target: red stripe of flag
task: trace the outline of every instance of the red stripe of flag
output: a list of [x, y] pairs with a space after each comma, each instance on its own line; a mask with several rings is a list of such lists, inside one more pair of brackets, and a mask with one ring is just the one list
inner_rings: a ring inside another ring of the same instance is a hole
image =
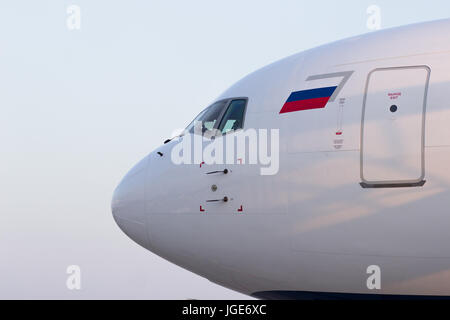
[[318, 98], [303, 100], [288, 102], [285, 103], [280, 111], [280, 114], [285, 113], [299, 111], [307, 110], [324, 108], [328, 102], [330, 98], [331, 97], [325, 97], [321, 98]]

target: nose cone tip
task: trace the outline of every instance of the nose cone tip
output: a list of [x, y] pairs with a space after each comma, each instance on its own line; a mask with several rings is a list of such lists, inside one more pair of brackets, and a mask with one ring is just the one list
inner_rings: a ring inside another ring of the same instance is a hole
[[145, 182], [147, 163], [147, 157], [130, 170], [128, 174], [124, 177], [115, 190], [113, 194], [111, 205], [112, 214], [115, 221], [119, 227], [127, 236], [140, 245], [148, 249], [148, 240], [145, 210]]

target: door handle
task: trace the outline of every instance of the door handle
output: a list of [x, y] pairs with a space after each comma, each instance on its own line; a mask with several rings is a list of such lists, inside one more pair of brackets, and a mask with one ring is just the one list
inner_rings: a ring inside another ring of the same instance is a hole
[[228, 202], [229, 200], [229, 199], [226, 195], [224, 198], [220, 199], [210, 200], [205, 201], [208, 202], [219, 202], [223, 201], [224, 202]]
[[216, 174], [220, 173], [227, 174], [231, 171], [230, 170], [226, 169], [223, 170], [213, 171], [205, 173], [208, 175], [212, 174]]

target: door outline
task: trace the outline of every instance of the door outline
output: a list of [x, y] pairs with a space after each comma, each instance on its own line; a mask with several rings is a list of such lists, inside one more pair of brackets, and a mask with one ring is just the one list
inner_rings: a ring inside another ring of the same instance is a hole
[[[360, 154], [360, 177], [362, 182], [360, 184], [362, 188], [389, 188], [412, 187], [422, 187], [426, 183], [425, 176], [425, 136], [426, 114], [426, 108], [428, 95], [429, 83], [431, 72], [431, 68], [425, 65], [419, 65], [417, 66], [389, 67], [385, 68], [377, 68], [373, 70], [368, 74], [366, 83], [363, 103], [361, 123]], [[364, 152], [364, 124], [368, 92], [371, 75], [378, 71], [408, 70], [410, 69], [423, 69], [427, 71], [427, 76], [424, 88], [424, 98], [422, 112], [421, 153], [421, 175], [418, 179], [410, 180], [377, 181], [369, 181], [364, 178], [363, 156]]]

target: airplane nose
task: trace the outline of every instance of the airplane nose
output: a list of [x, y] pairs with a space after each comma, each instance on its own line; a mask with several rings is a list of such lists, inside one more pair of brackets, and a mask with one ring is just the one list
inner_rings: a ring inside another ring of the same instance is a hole
[[118, 226], [127, 236], [140, 245], [148, 249], [149, 245], [147, 230], [145, 208], [145, 182], [148, 157], [146, 157], [133, 167], [125, 176], [114, 191], [111, 207], [113, 216]]

